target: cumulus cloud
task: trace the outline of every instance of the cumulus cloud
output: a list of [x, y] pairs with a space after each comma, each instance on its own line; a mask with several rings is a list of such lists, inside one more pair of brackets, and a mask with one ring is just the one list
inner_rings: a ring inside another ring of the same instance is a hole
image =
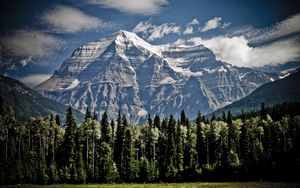
[[[41, 58], [50, 56], [59, 48], [65, 43], [60, 40], [60, 39], [51, 35], [43, 33], [43, 32], [31, 30], [18, 30], [0, 38], [0, 42], [4, 49], [13, 55], [23, 57]], [[25, 64], [25, 61], [22, 63]]]
[[222, 36], [209, 39], [203, 39], [199, 37], [195, 37], [185, 41], [194, 45], [198, 45], [202, 44], [212, 50], [215, 54], [218, 60], [224, 61], [237, 66], [252, 67], [260, 67], [266, 65], [276, 65], [283, 64], [287, 62], [292, 61], [299, 60], [300, 54], [299, 42], [299, 38], [295, 38], [291, 39], [283, 40], [266, 45], [258, 47], [253, 47], [249, 46], [249, 41], [243, 36], [227, 37]]
[[202, 32], [205, 32], [213, 29], [220, 28], [225, 28], [229, 26], [230, 24], [229, 22], [223, 23], [221, 22], [222, 18], [220, 17], [214, 17], [214, 18], [206, 22], [203, 27], [201, 27], [198, 29]]
[[85, 13], [78, 9], [66, 6], [58, 5], [53, 8], [48, 10], [43, 14], [41, 19], [44, 23], [48, 25], [49, 29], [54, 32], [64, 33], [67, 32], [73, 33], [74, 32], [89, 31], [87, 30], [97, 29], [102, 25], [102, 21], [99, 18], [85, 14]]
[[149, 20], [147, 21], [138, 23], [132, 31], [136, 33], [142, 33], [144, 38], [145, 38], [149, 41], [152, 41], [157, 39], [162, 38], [167, 35], [172, 33], [176, 33], [179, 34], [180, 32], [180, 27], [174, 23], [166, 23], [156, 26], [158, 25], [153, 25]]
[[199, 21], [197, 19], [193, 19], [192, 21], [188, 23], [186, 28], [184, 32], [182, 33], [185, 34], [192, 34], [194, 30], [193, 26], [195, 25], [199, 25]]
[[161, 7], [168, 4], [168, 0], [90, 0], [88, 1], [92, 4], [99, 5], [103, 7], [112, 8], [120, 11], [126, 13], [142, 15], [150, 15], [158, 13], [160, 11]]
[[23, 83], [29, 87], [33, 88], [34, 87], [41, 83], [49, 78], [50, 78], [51, 75], [47, 74], [31, 74], [33, 75], [29, 75], [21, 78], [19, 80]]

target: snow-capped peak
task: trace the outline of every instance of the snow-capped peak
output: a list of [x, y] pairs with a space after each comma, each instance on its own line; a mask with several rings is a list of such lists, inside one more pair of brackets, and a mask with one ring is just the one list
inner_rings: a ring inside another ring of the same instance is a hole
[[[39, 85], [36, 89], [45, 96], [67, 105], [71, 105], [82, 112], [88, 107], [95, 110], [100, 114], [107, 110], [111, 119], [115, 118], [119, 110], [128, 115], [131, 122], [137, 122], [145, 120], [148, 114], [160, 114], [164, 116], [171, 113], [178, 117], [178, 109], [185, 109], [190, 117], [195, 117], [200, 109], [203, 113], [208, 113], [215, 109], [237, 100], [249, 94], [260, 85], [271, 80], [269, 76], [261, 72], [251, 70], [253, 69], [232, 67], [222, 61], [217, 61], [213, 52], [204, 46], [186, 46], [152, 45], [131, 32], [120, 30], [109, 37], [85, 44], [77, 49], [48, 80]], [[244, 75], [241, 79], [239, 75]]]

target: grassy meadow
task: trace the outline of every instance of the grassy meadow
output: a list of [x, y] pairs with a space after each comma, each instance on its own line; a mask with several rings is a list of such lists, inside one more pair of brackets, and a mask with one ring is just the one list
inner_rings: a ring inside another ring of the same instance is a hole
[[82, 184], [78, 185], [72, 184], [68, 184], [46, 185], [25, 185], [3, 186], [5, 187], [9, 188], [7, 187], [36, 188], [41, 188], [39, 187], [46, 188], [92, 188], [130, 188], [134, 187], [139, 188], [157, 188], [155, 187], [164, 188], [188, 188], [209, 187], [247, 187], [245, 188], [255, 187], [268, 188], [266, 187], [285, 188], [300, 187], [300, 183], [292, 183], [270, 182], [198, 182], [196, 183], [161, 183], [149, 184], [151, 183], [143, 184], [89, 184]]

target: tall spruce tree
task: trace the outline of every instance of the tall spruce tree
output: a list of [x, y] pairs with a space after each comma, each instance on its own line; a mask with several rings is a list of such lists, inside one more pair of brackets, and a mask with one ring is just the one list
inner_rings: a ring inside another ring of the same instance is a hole
[[61, 150], [60, 150], [62, 158], [62, 169], [64, 170], [64, 174], [66, 179], [71, 182], [75, 182], [76, 171], [75, 164], [75, 154], [76, 147], [75, 143], [76, 129], [76, 125], [72, 112], [72, 108], [68, 106], [66, 117], [65, 127], [66, 127], [65, 131], [64, 140], [61, 146]]
[[110, 144], [111, 138], [111, 130], [108, 120], [108, 116], [106, 111], [105, 111], [102, 117], [101, 122], [101, 142], [105, 142], [109, 144]]

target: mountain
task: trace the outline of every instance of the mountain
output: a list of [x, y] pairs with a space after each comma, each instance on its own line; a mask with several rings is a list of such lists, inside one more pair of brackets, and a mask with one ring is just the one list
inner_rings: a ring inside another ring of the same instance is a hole
[[[19, 121], [24, 121], [30, 118], [30, 117], [43, 116], [51, 114], [60, 114], [63, 121], [66, 111], [67, 107], [55, 101], [49, 99], [42, 96], [37, 92], [27, 87], [20, 82], [14, 79], [0, 75], [0, 89], [1, 105], [5, 108], [9, 106], [13, 107], [16, 113], [17, 117]], [[79, 123], [83, 118], [83, 114], [77, 111], [73, 111], [75, 118]]]
[[254, 91], [249, 95], [243, 98], [242, 99], [222, 108], [214, 112], [216, 116], [221, 116], [222, 112], [226, 110], [226, 112], [230, 110], [233, 114], [237, 114], [241, 112], [241, 108], [245, 111], [260, 110], [262, 102], [267, 106], [272, 106], [276, 104], [280, 104], [286, 102], [300, 102], [300, 87], [299, 89], [300, 83], [300, 68], [294, 72], [288, 76], [279, 80], [273, 82], [267, 83], [261, 86]]
[[88, 107], [102, 113], [106, 110], [111, 118], [115, 118], [119, 110], [132, 122], [142, 122], [146, 120], [148, 114], [152, 115], [158, 114], [163, 117], [172, 114], [179, 118], [180, 112], [183, 108], [187, 115], [192, 118], [196, 116], [198, 112], [207, 113], [233, 102], [249, 94], [258, 87], [263, 84], [279, 78], [277, 74], [266, 73], [248, 68], [235, 67], [227, 63], [216, 60], [214, 53], [203, 45], [190, 47], [186, 46], [152, 45], [130, 32], [122, 30], [107, 38], [85, 44], [78, 48], [73, 53], [49, 79], [39, 85], [35, 89], [46, 97], [50, 98], [67, 105], [71, 105], [82, 112]]

